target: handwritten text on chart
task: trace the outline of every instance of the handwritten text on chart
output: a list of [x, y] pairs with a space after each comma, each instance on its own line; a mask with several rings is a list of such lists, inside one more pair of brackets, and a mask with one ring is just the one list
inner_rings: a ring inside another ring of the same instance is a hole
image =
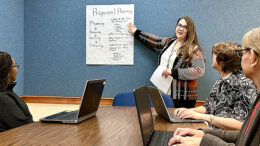
[[134, 5], [87, 5], [86, 10], [86, 57], [87, 55], [86, 63], [94, 65], [95, 64], [131, 65], [133, 65], [133, 36], [129, 33], [127, 29], [127, 25], [129, 22], [133, 23], [134, 17]]

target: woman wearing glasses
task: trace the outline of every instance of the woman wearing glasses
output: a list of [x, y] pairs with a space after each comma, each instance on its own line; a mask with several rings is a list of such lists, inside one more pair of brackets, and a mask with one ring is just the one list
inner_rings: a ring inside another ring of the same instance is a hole
[[[221, 130], [213, 130], [207, 129], [195, 130], [187, 128], [180, 128], [175, 131], [173, 138], [169, 141], [169, 145], [173, 145], [173, 144], [178, 142], [182, 145], [196, 146], [201, 145], [201, 146], [208, 145], [219, 145], [224, 146], [229, 145], [229, 146], [233, 145], [246, 146], [259, 146], [260, 142], [259, 140], [260, 138], [260, 95], [259, 93], [249, 113], [240, 130], [233, 131]], [[238, 55], [241, 57], [241, 63], [243, 71], [245, 76], [253, 80], [259, 91], [260, 89], [260, 30], [260, 26], [250, 31], [245, 34], [242, 40], [243, 46], [246, 49], [237, 50]]]
[[241, 50], [241, 46], [235, 43], [229, 42], [221, 42], [216, 44], [212, 48], [212, 52], [213, 60], [212, 67], [218, 71], [221, 77], [216, 82], [212, 88], [210, 92], [209, 96], [204, 105], [194, 108], [189, 109], [183, 108], [176, 109], [174, 113], [177, 117], [183, 118], [187, 118], [200, 119], [207, 121], [212, 129], [217, 129], [219, 128], [229, 130], [238, 130], [240, 129], [250, 110], [252, 105], [254, 102], [258, 92], [256, 87], [250, 79], [246, 78], [241, 69], [241, 58], [237, 57], [236, 50]]
[[194, 107], [197, 97], [197, 79], [203, 76], [205, 68], [203, 50], [200, 45], [198, 40], [194, 23], [192, 19], [187, 16], [185, 16], [178, 19], [175, 29], [175, 35], [172, 37], [168, 37], [162, 38], [142, 31], [136, 28], [136, 26], [130, 23], [128, 25], [130, 33], [134, 34], [134, 37], [143, 42], [147, 45], [151, 47], [160, 52], [158, 59], [158, 64], [162, 67], [166, 69], [162, 72], [162, 76], [166, 78], [169, 75], [173, 77], [172, 83], [169, 88], [166, 94], [171, 95], [175, 107]]
[[25, 102], [18, 97], [13, 91], [13, 89], [16, 84], [15, 82], [18, 69], [19, 66], [16, 64], [14, 59], [8, 53], [4, 52], [0, 52], [0, 132], [7, 130], [33, 122], [31, 113], [30, 112]]

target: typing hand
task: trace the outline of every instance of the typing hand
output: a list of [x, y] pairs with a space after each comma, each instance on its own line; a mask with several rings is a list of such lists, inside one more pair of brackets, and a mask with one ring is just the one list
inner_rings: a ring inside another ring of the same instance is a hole
[[174, 110], [174, 115], [177, 117], [179, 117], [183, 111], [184, 112], [185, 110], [189, 110], [190, 109], [183, 108], [178, 108]]
[[205, 114], [199, 113], [192, 110], [185, 110], [181, 112], [178, 117], [184, 119], [199, 119], [197, 120], [202, 119], [204, 119], [202, 118], [206, 115]]
[[199, 146], [202, 138], [200, 137], [185, 137], [177, 136], [173, 136], [170, 140], [168, 144], [168, 146]]
[[192, 136], [199, 137], [203, 137], [205, 133], [201, 130], [197, 130], [188, 128], [177, 128], [175, 131], [173, 136]]

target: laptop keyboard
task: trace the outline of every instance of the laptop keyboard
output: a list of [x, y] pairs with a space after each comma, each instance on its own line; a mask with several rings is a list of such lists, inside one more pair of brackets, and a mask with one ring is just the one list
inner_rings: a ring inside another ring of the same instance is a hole
[[173, 137], [173, 133], [171, 132], [163, 132], [163, 134], [161, 134], [163, 140], [162, 145], [164, 146], [168, 146], [168, 144], [169, 140]]
[[195, 120], [191, 118], [182, 119], [176, 116], [172, 113], [170, 113], [171, 118], [175, 119], [176, 120]]
[[175, 119], [176, 120], [182, 120], [176, 116], [172, 113], [170, 113], [171, 118]]
[[186, 123], [195, 122], [196, 124], [196, 122], [200, 123], [201, 122], [205, 122], [202, 120], [197, 120], [190, 118], [182, 119], [174, 115], [173, 113], [169, 113], [171, 120], [173, 120], [175, 122], [179, 122]]
[[153, 131], [155, 132], [153, 133], [151, 141], [150, 140], [149, 146], [154, 146], [152, 145], [157, 146], [168, 146], [169, 139], [170, 140], [173, 136], [173, 132], [171, 131], [165, 131], [155, 130], [157, 131]]
[[71, 119], [75, 119], [75, 118], [77, 115], [78, 110], [70, 112], [66, 112], [66, 111], [55, 114], [47, 117], [44, 119], [65, 119], [69, 118], [69, 119], [73, 118]]
[[61, 112], [50, 116], [45, 117], [45, 119], [54, 119], [58, 117], [67, 113], [68, 112], [63, 111], [65, 112]]
[[71, 120], [76, 119], [76, 118], [78, 111], [73, 111], [66, 114], [67, 115], [63, 115], [61, 116], [56, 118], [56, 119], [61, 120]]

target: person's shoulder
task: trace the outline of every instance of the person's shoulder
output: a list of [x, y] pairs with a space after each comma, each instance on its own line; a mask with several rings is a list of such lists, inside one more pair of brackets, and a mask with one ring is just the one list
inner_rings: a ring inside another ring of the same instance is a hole
[[243, 73], [241, 73], [243, 72], [239, 70], [239, 71], [234, 72], [233, 71], [229, 77], [230, 78], [234, 79], [232, 80], [242, 81], [247, 79]]
[[196, 57], [203, 58], [204, 58], [202, 49], [197, 45], [194, 45], [190, 46], [190, 49], [192, 49], [194, 53], [193, 57], [198, 58]]
[[166, 43], [170, 43], [175, 41], [177, 38], [174, 36], [170, 37], [165, 37], [161, 38], [164, 39]]
[[246, 77], [242, 71], [238, 71], [236, 74], [232, 74], [233, 78], [234, 78], [238, 81], [236, 82], [242, 86], [255, 86], [252, 80]]
[[0, 106], [2, 106], [6, 104], [7, 102], [8, 104], [9, 97], [7, 93], [8, 92], [0, 92]]
[[200, 49], [198, 44], [192, 43], [190, 44], [189, 45], [189, 49], [194, 49], [192, 50]]
[[174, 37], [162, 37], [161, 40], [163, 45], [166, 46], [167, 46], [173, 43], [177, 38], [173, 36]]
[[12, 96], [11, 98], [12, 95], [7, 91], [8, 92], [0, 92], [0, 102], [1, 104], [6, 103], [7, 103], [11, 100]]
[[223, 81], [223, 79], [222, 78], [218, 78], [215, 82], [213, 86], [212, 85], [212, 89], [216, 89], [214, 88], [218, 89], [218, 88]]
[[167, 37], [169, 40], [174, 41], [178, 38], [174, 36], [171, 37]]
[[0, 99], [8, 97], [8, 92], [0, 92]]
[[251, 82], [251, 80], [247, 78], [241, 70], [240, 70], [238, 71], [236, 72], [238, 73], [232, 73], [232, 77], [233, 76], [239, 80], [244, 81], [248, 82], [246, 81], [250, 80]]
[[193, 43], [189, 45], [189, 49], [190, 49], [197, 53], [198, 52], [203, 53], [203, 50], [199, 44], [198, 44]]

